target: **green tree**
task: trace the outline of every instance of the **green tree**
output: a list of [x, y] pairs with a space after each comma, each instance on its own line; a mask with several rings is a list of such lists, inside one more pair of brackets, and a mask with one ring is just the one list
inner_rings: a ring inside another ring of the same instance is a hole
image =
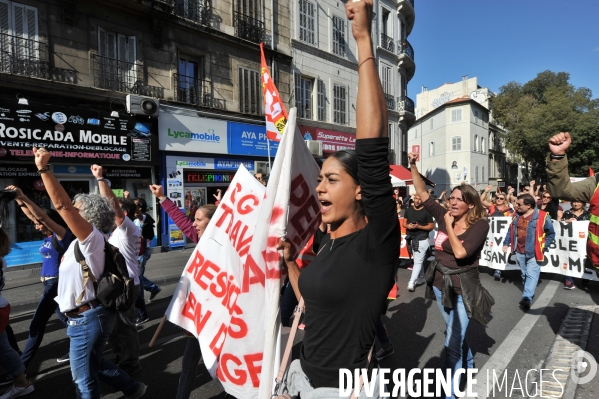
[[585, 87], [575, 88], [569, 81], [570, 74], [563, 72], [555, 73], [551, 71], [545, 71], [538, 74], [536, 78], [523, 85], [512, 81], [500, 88], [500, 92], [492, 101], [493, 117], [507, 129], [507, 147], [511, 152], [519, 155], [533, 166], [531, 171], [532, 177], [544, 180], [544, 171], [545, 159], [548, 154], [547, 140], [553, 135], [560, 132], [570, 132], [574, 141], [568, 152], [570, 176], [588, 176], [589, 166], [599, 173], [599, 99], [593, 99], [591, 90]]

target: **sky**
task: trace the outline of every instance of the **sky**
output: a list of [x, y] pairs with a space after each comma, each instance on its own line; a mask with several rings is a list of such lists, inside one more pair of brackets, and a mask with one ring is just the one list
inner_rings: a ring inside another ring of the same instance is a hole
[[478, 78], [478, 84], [498, 93], [500, 87], [513, 80], [523, 84], [536, 77], [538, 73], [547, 70], [570, 73], [570, 83], [577, 87], [586, 87], [592, 90], [594, 98], [599, 98], [599, 0], [415, 0], [415, 25], [408, 39], [415, 51], [416, 73], [408, 85], [408, 96], [415, 101], [423, 86], [431, 90], [449, 82], [459, 82], [464, 75]]

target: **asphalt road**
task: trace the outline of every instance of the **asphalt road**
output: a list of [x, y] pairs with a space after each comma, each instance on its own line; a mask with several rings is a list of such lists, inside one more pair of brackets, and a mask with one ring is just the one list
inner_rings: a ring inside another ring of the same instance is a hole
[[[475, 357], [476, 367], [482, 370], [490, 358], [495, 365], [498, 359], [505, 362], [508, 373], [513, 374], [517, 370], [522, 376], [530, 369], [538, 369], [545, 359], [566, 314], [571, 307], [583, 305], [599, 305], [599, 283], [593, 281], [586, 289], [562, 290], [561, 278], [543, 274], [534, 301], [546, 301], [545, 306], [527, 312], [534, 317], [523, 320], [524, 313], [518, 306], [522, 288], [518, 272], [505, 272], [502, 281], [494, 281], [491, 272], [481, 268], [481, 281], [497, 301], [493, 309], [493, 318], [486, 329], [473, 321], [468, 328], [468, 340]], [[163, 290], [155, 300], [147, 305], [152, 320], [139, 328], [142, 371], [134, 377], [149, 385], [146, 398], [174, 398], [177, 386], [186, 339], [177, 327], [167, 322], [156, 345], [150, 349], [148, 345], [169, 302], [176, 285], [173, 276], [180, 273], [191, 250], [182, 253], [159, 254], [150, 259], [148, 277], [163, 281]], [[424, 299], [424, 286], [417, 287], [415, 292], [407, 292], [407, 284], [411, 271], [399, 269], [399, 297], [391, 303], [384, 319], [394, 346], [395, 354], [381, 362], [381, 367], [398, 368], [443, 368], [444, 323], [435, 302]], [[55, 359], [68, 352], [69, 342], [63, 325], [53, 316], [48, 324], [43, 343], [28, 371], [29, 377], [34, 380], [36, 390], [29, 398], [76, 398], [68, 363], [57, 363]], [[25, 345], [28, 325], [33, 313], [25, 305], [27, 297], [37, 298], [41, 284], [33, 284], [34, 278], [9, 278], [6, 295], [10, 301], [20, 302], [23, 313], [11, 315], [11, 323], [22, 350]], [[205, 367], [200, 364], [191, 398], [225, 398], [224, 393], [218, 383], [212, 381]], [[587, 350], [599, 360], [599, 316], [595, 316]], [[576, 391], [576, 399], [599, 398], [599, 378]], [[102, 384], [102, 398], [122, 398], [122, 394]], [[525, 397], [517, 391], [510, 396], [495, 395], [495, 397]], [[107, 345], [106, 356], [110, 359], [113, 355]], [[478, 378], [484, 380], [486, 376], [478, 374]]]

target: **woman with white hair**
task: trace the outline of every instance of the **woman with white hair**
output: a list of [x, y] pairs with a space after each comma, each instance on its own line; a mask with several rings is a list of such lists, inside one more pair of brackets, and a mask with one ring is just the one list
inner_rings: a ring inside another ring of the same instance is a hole
[[107, 200], [99, 195], [78, 194], [72, 203], [67, 193], [50, 170], [48, 163], [51, 155], [45, 148], [33, 148], [35, 162], [50, 198], [55, 207], [77, 239], [73, 241], [65, 253], [59, 269], [59, 282], [56, 300], [62, 313], [68, 318], [67, 334], [70, 339], [70, 354], [72, 378], [76, 386], [77, 398], [100, 398], [99, 379], [123, 392], [129, 398], [141, 398], [147, 389], [146, 385], [135, 380], [111, 362], [103, 358], [103, 349], [116, 321], [116, 311], [105, 307], [97, 300], [92, 278], [85, 281], [82, 268], [75, 258], [74, 248], [77, 242], [93, 277], [100, 279], [104, 271], [105, 257], [105, 235], [114, 228], [115, 213]]

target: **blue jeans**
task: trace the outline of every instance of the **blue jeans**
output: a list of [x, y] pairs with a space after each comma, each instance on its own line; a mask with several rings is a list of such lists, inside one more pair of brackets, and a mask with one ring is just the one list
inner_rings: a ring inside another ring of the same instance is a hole
[[58, 278], [43, 281], [44, 288], [44, 292], [31, 321], [29, 328], [29, 335], [25, 349], [21, 356], [24, 365], [27, 368], [35, 355], [43, 339], [47, 323], [53, 313], [57, 314], [59, 320], [66, 325], [67, 318], [60, 311], [57, 302], [53, 299], [57, 296]]
[[13, 349], [8, 340], [6, 331], [2, 331], [0, 334], [0, 367], [5, 371], [7, 376], [13, 379], [18, 376], [22, 374], [25, 370], [25, 366], [24, 366], [18, 353]]
[[70, 339], [70, 362], [72, 377], [76, 387], [77, 398], [86, 399], [96, 399], [100, 398], [99, 380], [123, 392], [126, 396], [133, 395], [140, 388], [140, 383], [132, 378], [121, 369], [111, 362], [103, 358], [104, 347], [116, 322], [116, 311], [107, 309], [101, 305], [82, 313], [73, 318], [68, 318], [67, 333]]
[[520, 267], [522, 274], [522, 280], [524, 288], [522, 298], [528, 298], [532, 301], [534, 297], [535, 292], [538, 282], [540, 274], [540, 267], [535, 258], [526, 258], [525, 254], [516, 253], [516, 259]]
[[[453, 381], [453, 377], [458, 369], [462, 368], [466, 369], [474, 367], [474, 358], [466, 339], [466, 333], [469, 322], [469, 319], [461, 295], [454, 295], [452, 299], [453, 309], [445, 308], [442, 303], [442, 291], [433, 286], [433, 290], [437, 299], [437, 303], [446, 324], [445, 341], [446, 356], [445, 359], [445, 369], [452, 369], [451, 375], [452, 381], [450, 394], [445, 393], [446, 398], [454, 398], [455, 387]], [[459, 387], [459, 381], [457, 386]]]
[[139, 274], [141, 288], [140, 293], [135, 303], [135, 307], [138, 311], [138, 316], [144, 319], [148, 317], [147, 310], [145, 305], [144, 294], [144, 289], [152, 293], [159, 291], [160, 287], [156, 284], [144, 276], [146, 264], [151, 256], [151, 252], [148, 247], [144, 255], [140, 255], [138, 259], [140, 270], [140, 276]]

